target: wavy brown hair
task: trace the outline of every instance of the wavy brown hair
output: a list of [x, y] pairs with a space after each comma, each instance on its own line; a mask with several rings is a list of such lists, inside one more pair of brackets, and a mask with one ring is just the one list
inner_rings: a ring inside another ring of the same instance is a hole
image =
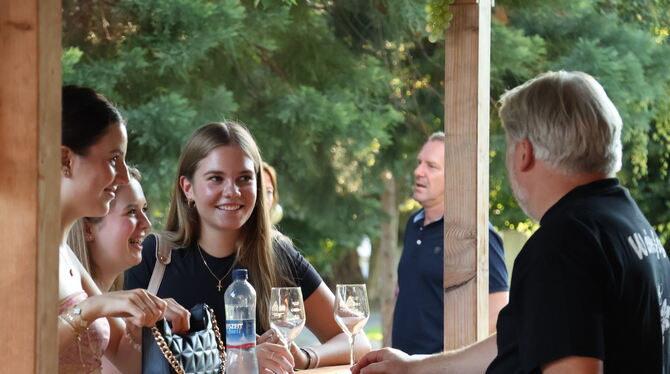
[[250, 283], [255, 287], [257, 295], [257, 319], [263, 329], [269, 329], [269, 320], [268, 313], [271, 290], [273, 286], [283, 285], [287, 282], [284, 270], [285, 264], [276, 258], [273, 246], [273, 230], [266, 204], [262, 174], [262, 161], [259, 149], [247, 128], [240, 124], [232, 121], [227, 121], [220, 123], [211, 123], [203, 126], [196, 130], [187, 141], [180, 156], [177, 173], [172, 191], [171, 201], [167, 217], [165, 238], [176, 248], [186, 248], [196, 243], [199, 238], [201, 227], [200, 218], [197, 210], [188, 206], [188, 201], [179, 184], [179, 180], [182, 176], [192, 181], [200, 161], [205, 158], [215, 149], [222, 146], [239, 146], [242, 150], [253, 162], [257, 184], [255, 205], [250, 217], [242, 226], [236, 248], [236, 263], [249, 270]]

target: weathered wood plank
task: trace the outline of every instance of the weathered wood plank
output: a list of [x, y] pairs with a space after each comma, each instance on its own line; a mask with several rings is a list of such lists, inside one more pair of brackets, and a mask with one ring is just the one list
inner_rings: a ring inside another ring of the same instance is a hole
[[4, 301], [0, 313], [0, 339], [6, 343], [0, 353], [4, 373], [53, 373], [57, 366], [56, 314], [57, 304], [57, 252], [59, 225], [59, 192], [60, 180], [58, 168], [60, 133], [60, 50], [60, 2], [44, 0], [5, 0], [0, 12], [0, 120], [0, 210], [2, 217], [0, 228], [3, 239], [3, 260], [0, 273], [0, 300]]
[[444, 324], [445, 350], [455, 349], [472, 343], [487, 336], [488, 332], [488, 161], [490, 42], [490, 0], [483, 0], [478, 2], [459, 1], [451, 7], [454, 17], [445, 39], [445, 133], [446, 137], [445, 148], [445, 230], [444, 247], [445, 251], [444, 276], [445, 297]]

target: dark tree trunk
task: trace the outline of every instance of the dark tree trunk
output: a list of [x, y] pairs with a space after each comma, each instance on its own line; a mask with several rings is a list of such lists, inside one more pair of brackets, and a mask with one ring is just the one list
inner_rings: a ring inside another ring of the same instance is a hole
[[386, 215], [386, 220], [381, 224], [378, 246], [374, 246], [370, 280], [373, 292], [377, 297], [379, 302], [382, 322], [383, 346], [391, 346], [392, 321], [395, 302], [395, 293], [397, 281], [398, 247], [398, 215], [395, 179], [391, 172], [387, 171], [382, 174], [384, 190], [381, 201], [383, 210]]

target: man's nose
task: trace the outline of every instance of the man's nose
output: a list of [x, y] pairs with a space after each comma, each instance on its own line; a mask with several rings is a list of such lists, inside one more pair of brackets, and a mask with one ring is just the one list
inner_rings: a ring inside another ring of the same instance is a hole
[[414, 176], [417, 177], [423, 176], [425, 173], [425, 168], [422, 163], [419, 163], [414, 170]]

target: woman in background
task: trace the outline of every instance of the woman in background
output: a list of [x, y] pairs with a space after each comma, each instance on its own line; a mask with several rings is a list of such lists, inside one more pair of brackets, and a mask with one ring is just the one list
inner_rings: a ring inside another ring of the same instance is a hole
[[266, 207], [267, 205], [272, 224], [277, 224], [281, 220], [283, 213], [282, 207], [279, 204], [279, 200], [277, 179], [277, 175], [275, 170], [272, 166], [265, 162], [263, 162], [263, 183], [265, 187], [265, 195], [267, 202]]

